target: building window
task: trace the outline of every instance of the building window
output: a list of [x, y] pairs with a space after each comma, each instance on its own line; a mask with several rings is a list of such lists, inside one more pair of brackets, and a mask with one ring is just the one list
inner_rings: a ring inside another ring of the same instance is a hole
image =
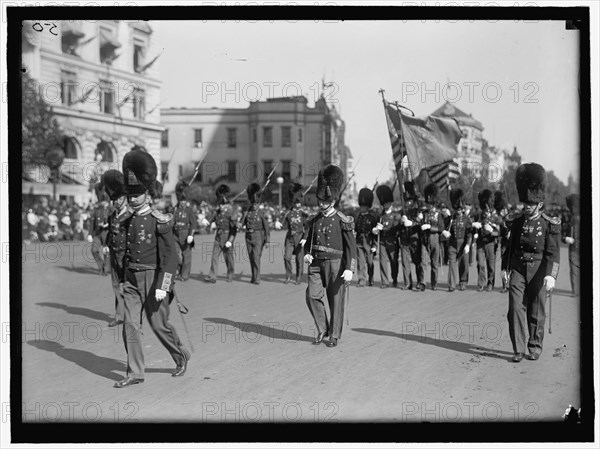
[[63, 53], [68, 54], [75, 56], [80, 56], [77, 52], [78, 47], [81, 45], [80, 39], [84, 37], [84, 34], [82, 30], [82, 21], [62, 21], [61, 24], [62, 35], [61, 39], [62, 51]]
[[69, 137], [64, 137], [63, 144], [65, 156], [66, 159], [78, 159], [78, 153], [79, 144], [75, 138]]
[[281, 142], [282, 147], [291, 147], [291, 127], [287, 126], [281, 127], [282, 131], [282, 144]]
[[273, 161], [269, 160], [264, 160], [263, 163], [263, 182], [267, 183], [266, 182], [266, 181], [272, 169], [272, 165]]
[[114, 147], [111, 143], [101, 140], [98, 144], [95, 151], [95, 158], [97, 162], [103, 162], [110, 163], [114, 162]]
[[99, 35], [100, 41], [100, 62], [102, 63], [111, 64], [120, 54], [116, 54], [116, 49], [120, 48], [121, 46], [120, 42], [119, 42], [114, 29], [107, 27], [100, 27]]
[[145, 109], [145, 91], [138, 89], [133, 99], [133, 111], [135, 119], [144, 120], [146, 112]]
[[264, 127], [263, 130], [263, 147], [272, 147], [273, 143], [273, 128], [271, 127]]
[[168, 134], [169, 130], [167, 129], [165, 129], [161, 134], [161, 147], [168, 147], [168, 143], [169, 143], [168, 139]]
[[114, 114], [114, 89], [110, 84], [106, 83], [101, 83], [100, 90], [100, 100], [99, 104], [100, 108], [100, 112], [107, 114]]
[[62, 104], [69, 106], [76, 101], [76, 90], [77, 82], [75, 81], [76, 77], [75, 73], [63, 71], [61, 74], [61, 90]]
[[144, 66], [145, 62], [146, 46], [143, 41], [138, 39], [134, 39], [133, 63], [134, 70], [136, 73], [140, 73]]
[[201, 148], [203, 144], [202, 137], [202, 129], [194, 129], [194, 146]]
[[298, 142], [303, 142], [303, 130], [304, 129], [300, 128], [298, 130]]
[[286, 160], [282, 161], [282, 177], [286, 180], [292, 179], [291, 178], [291, 161], [289, 160]]
[[236, 182], [237, 180], [237, 166], [236, 161], [228, 161], [227, 164], [227, 181], [230, 182]]
[[237, 146], [237, 128], [228, 128], [227, 131], [227, 147], [230, 148], [236, 148]]
[[257, 128], [253, 128], [252, 133], [253, 131], [252, 135], [253, 133], [253, 137], [252, 139], [255, 144], [257, 141]]

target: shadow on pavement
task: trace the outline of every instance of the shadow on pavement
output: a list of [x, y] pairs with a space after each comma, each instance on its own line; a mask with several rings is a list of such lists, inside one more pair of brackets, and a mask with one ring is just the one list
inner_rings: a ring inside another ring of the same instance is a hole
[[91, 274], [99, 276], [97, 267], [86, 267], [64, 266], [58, 266], [58, 268], [59, 268], [76, 273], [81, 274]]
[[269, 338], [296, 341], [301, 341], [312, 342], [314, 338], [295, 333], [288, 330], [279, 329], [254, 323], [238, 322], [222, 318], [204, 318], [204, 321], [224, 325], [235, 327], [246, 333], [255, 333]]
[[352, 328], [351, 331], [399, 338], [402, 339], [435, 346], [467, 354], [504, 359], [510, 362], [514, 353], [504, 351], [487, 349], [477, 345], [455, 341], [441, 340], [415, 334], [405, 334], [375, 329], [359, 328]]
[[59, 303], [51, 302], [40, 302], [35, 304], [44, 307], [49, 307], [63, 310], [66, 312], [71, 314], [83, 316], [99, 321], [111, 322], [113, 319], [111, 316], [105, 313], [81, 307], [74, 307]]

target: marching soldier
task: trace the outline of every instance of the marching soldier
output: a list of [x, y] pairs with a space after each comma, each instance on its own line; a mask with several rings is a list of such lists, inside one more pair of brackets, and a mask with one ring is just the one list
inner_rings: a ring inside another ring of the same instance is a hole
[[108, 225], [107, 246], [109, 250], [111, 271], [111, 278], [113, 290], [115, 297], [115, 318], [109, 323], [108, 327], [113, 327], [124, 322], [125, 307], [124, 303], [123, 292], [124, 273], [123, 260], [126, 250], [126, 234], [125, 221], [131, 217], [132, 210], [128, 207], [123, 175], [120, 171], [112, 169], [105, 172], [102, 176], [101, 181], [105, 190], [112, 202], [112, 212], [108, 219]]
[[243, 218], [242, 226], [246, 226], [245, 238], [251, 269], [251, 283], [256, 285], [260, 284], [260, 264], [263, 247], [268, 247], [270, 240], [270, 230], [268, 221], [263, 212], [258, 205], [261, 187], [256, 183], [252, 183], [246, 189], [250, 205]]
[[408, 289], [413, 290], [414, 285], [412, 276], [411, 261], [414, 263], [416, 269], [417, 285], [424, 284], [424, 271], [421, 262], [421, 243], [419, 235], [419, 224], [418, 220], [419, 210], [419, 198], [413, 182], [409, 181], [404, 183], [404, 205], [405, 209], [402, 216], [399, 230], [401, 258], [402, 264], [404, 285], [402, 287], [403, 290]]
[[542, 212], [545, 197], [546, 175], [544, 168], [537, 163], [521, 164], [516, 171], [516, 185], [520, 202], [524, 205], [522, 212], [509, 215], [507, 222], [510, 232], [509, 245], [502, 260], [503, 277], [509, 282], [509, 307], [507, 316], [510, 336], [514, 353], [513, 362], [520, 362], [528, 348], [530, 360], [537, 360], [542, 353], [545, 321], [545, 301], [546, 291], [550, 291], [554, 288], [559, 269], [560, 253], [559, 243], [561, 230], [560, 219], [551, 217]]
[[110, 259], [105, 248], [107, 247], [106, 242], [108, 231], [108, 218], [111, 212], [108, 196], [104, 190], [102, 183], [98, 182], [95, 186], [95, 191], [98, 202], [92, 213], [90, 229], [90, 233], [87, 240], [92, 243], [92, 254], [97, 264], [99, 275], [106, 276], [110, 274]]
[[[441, 260], [440, 245], [440, 234], [444, 229], [443, 217], [436, 205], [438, 198], [438, 193], [439, 189], [435, 183], [430, 183], [424, 188], [424, 193], [426, 205], [424, 206], [423, 217], [421, 221], [420, 231], [421, 249], [421, 261], [423, 272], [431, 264], [431, 290], [437, 290], [438, 272]], [[425, 284], [423, 281], [419, 286], [420, 291], [425, 291]]]
[[[344, 181], [344, 175], [340, 168], [330, 164], [319, 172], [317, 184], [317, 197], [319, 208], [318, 214], [308, 220], [307, 248], [304, 260], [309, 264], [308, 273], [308, 286], [306, 292], [306, 302], [315, 322], [318, 334], [312, 344], [320, 344], [326, 335], [331, 336], [326, 345], [334, 348], [337, 344], [342, 332], [344, 312], [344, 300], [355, 270], [357, 253], [354, 232], [354, 219], [335, 209], [334, 205], [340, 194]], [[331, 317], [328, 321], [323, 298], [326, 294]]]
[[566, 197], [566, 203], [570, 213], [570, 219], [565, 225], [563, 233], [563, 241], [569, 245], [569, 255], [570, 279], [573, 296], [579, 296], [580, 292], [580, 282], [579, 278], [580, 266], [579, 258], [580, 238], [580, 214], [579, 203], [580, 199], [578, 194], [571, 194]]
[[197, 219], [189, 201], [187, 201], [188, 189], [188, 184], [183, 181], [179, 181], [175, 188], [176, 197], [178, 202], [174, 209], [174, 213], [175, 221], [173, 230], [177, 245], [178, 267], [178, 278], [182, 281], [189, 281], [192, 259], [192, 249], [194, 241], [194, 235], [197, 223]]
[[367, 188], [362, 188], [359, 192], [358, 199], [360, 210], [355, 220], [356, 240], [358, 255], [358, 287], [363, 287], [368, 283], [369, 287], [373, 285], [374, 264], [374, 255], [377, 250], [377, 245], [376, 238], [372, 231], [377, 224], [377, 219], [370, 210], [371, 209], [374, 197], [372, 190]]
[[[508, 229], [506, 225], [506, 219], [508, 215], [508, 203], [504, 194], [501, 190], [494, 193], [494, 208], [499, 219], [500, 231], [499, 239], [500, 247], [500, 254], [502, 258], [508, 245]], [[502, 278], [502, 288], [501, 293], [506, 293], [508, 290], [508, 286], [504, 278]]]
[[287, 231], [285, 238], [284, 261], [286, 276], [284, 283], [288, 284], [291, 280], [293, 272], [292, 269], [292, 257], [295, 257], [296, 270], [295, 285], [299, 284], [303, 275], [303, 260], [304, 253], [303, 246], [305, 242], [303, 237], [307, 216], [306, 212], [302, 210], [303, 186], [298, 183], [294, 183], [290, 188], [288, 193], [291, 203], [290, 208], [283, 218], [283, 223], [276, 221], [275, 228], [279, 231], [285, 224]]
[[218, 207], [210, 223], [214, 222], [216, 226], [215, 241], [214, 240], [210, 272], [207, 281], [215, 284], [218, 273], [219, 256], [223, 253], [227, 270], [227, 282], [232, 282], [234, 273], [234, 260], [233, 245], [237, 232], [237, 225], [236, 220], [233, 214], [232, 206], [227, 197], [230, 193], [230, 189], [226, 184], [222, 184], [217, 187], [216, 192]]
[[372, 228], [372, 233], [379, 236], [379, 254], [382, 289], [388, 288], [391, 279], [393, 287], [397, 287], [397, 282], [399, 266], [399, 253], [398, 230], [399, 222], [392, 212], [393, 198], [393, 193], [390, 187], [386, 185], [381, 185], [377, 187], [375, 192], [381, 205], [383, 210], [376, 226]]
[[476, 242], [477, 246], [478, 288], [479, 293], [485, 289], [488, 293], [493, 290], [495, 281], [496, 248], [497, 244], [497, 240], [500, 235], [501, 219], [493, 210], [494, 195], [489, 189], [485, 189], [478, 193], [479, 206], [481, 210], [476, 220], [472, 225], [476, 230], [478, 237]]
[[453, 189], [450, 193], [451, 206], [455, 212], [451, 216], [449, 224], [442, 234], [448, 240], [448, 259], [449, 263], [448, 284], [448, 291], [451, 292], [455, 291], [457, 284], [459, 290], [464, 291], [468, 280], [468, 255], [470, 250], [472, 237], [471, 232], [471, 219], [465, 214], [464, 203], [464, 194], [462, 189]]
[[145, 368], [141, 329], [144, 311], [152, 330], [177, 364], [172, 376], [176, 378], [185, 374], [191, 354], [182, 344], [175, 329], [169, 322], [170, 303], [173, 298], [173, 282], [177, 266], [176, 245], [173, 233], [173, 215], [152, 210], [150, 206], [155, 185], [157, 170], [155, 161], [148, 153], [141, 151], [129, 151], [123, 159], [123, 170], [129, 206], [133, 211], [131, 217], [124, 222], [127, 230], [124, 262], [124, 284], [123, 289], [125, 308], [125, 316], [123, 332], [127, 353], [127, 377], [113, 385], [117, 388], [123, 388], [143, 382]]

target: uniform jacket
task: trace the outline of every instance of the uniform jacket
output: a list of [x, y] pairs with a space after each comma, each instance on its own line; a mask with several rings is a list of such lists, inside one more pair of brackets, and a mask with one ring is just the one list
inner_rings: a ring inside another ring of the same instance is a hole
[[123, 206], [118, 210], [113, 210], [108, 220], [109, 225], [106, 245], [109, 247], [111, 267], [116, 270], [120, 282], [123, 282], [124, 277], [123, 266], [123, 261], [126, 251], [126, 241], [127, 229], [126, 225], [133, 212], [127, 205], [126, 201]]
[[268, 244], [270, 241], [270, 230], [268, 221], [263, 211], [259, 208], [257, 204], [252, 204], [246, 212], [244, 216], [244, 222], [241, 224], [246, 227], [246, 238], [251, 237], [253, 233], [263, 232], [263, 244]]
[[364, 213], [359, 212], [355, 218], [355, 222], [356, 240], [357, 244], [361, 245], [365, 243], [372, 247], [376, 246], [376, 242], [377, 240], [376, 236], [372, 233], [372, 229], [377, 225], [378, 221], [375, 215], [370, 210]]
[[[478, 247], [481, 247], [491, 242], [496, 242], [501, 235], [505, 220], [494, 211], [486, 211], [488, 210], [479, 212], [474, 221], [481, 223], [481, 228], [475, 231], [479, 235], [476, 242]], [[493, 229], [491, 232], [484, 229], [485, 224], [490, 224]]]
[[454, 247], [458, 247], [458, 242], [463, 242], [467, 246], [471, 245], [472, 241], [472, 231], [471, 224], [472, 226], [471, 218], [464, 213], [455, 211], [450, 217], [449, 228], [450, 236], [448, 240], [449, 244]]
[[230, 206], [226, 208], [220, 205], [213, 217], [207, 221], [216, 223], [215, 239], [223, 243], [226, 241], [233, 243], [238, 230], [237, 221], [234, 216]]
[[564, 224], [562, 232], [562, 239], [564, 243], [567, 236], [568, 237], [572, 237], [575, 241], [573, 245], [569, 245], [569, 252], [579, 252], [580, 246], [580, 215], [571, 215], [570, 220]]
[[400, 240], [402, 244], [410, 244], [412, 240], [413, 242], [420, 239], [420, 228], [421, 222], [418, 218], [419, 210], [418, 203], [415, 203], [407, 205], [406, 209], [401, 212], [412, 222], [412, 226], [405, 226], [401, 223], [399, 226], [399, 232]]
[[399, 234], [400, 218], [395, 214], [393, 212], [387, 213], [384, 210], [380, 215], [377, 223], [381, 223], [383, 227], [379, 234], [379, 240], [380, 244], [386, 244], [397, 243]]
[[92, 213], [90, 227], [90, 233], [95, 237], [99, 237], [102, 241], [104, 245], [106, 238], [108, 231], [108, 218], [112, 211], [112, 209], [108, 203], [109, 202], [102, 201], [95, 207]]
[[[419, 229], [421, 240], [426, 243], [428, 236], [441, 233], [444, 229], [444, 221], [443, 216], [440, 210], [435, 206], [429, 205], [425, 205], [425, 210], [421, 213], [423, 214], [423, 218], [420, 222], [418, 227]], [[420, 229], [423, 224], [427, 224], [431, 225], [431, 228], [424, 231]]]
[[139, 212], [133, 214], [123, 223], [126, 227], [126, 245], [124, 261], [124, 268], [137, 271], [156, 270], [156, 288], [167, 291], [171, 291], [178, 264], [176, 245], [173, 232], [174, 218], [172, 214], [164, 214], [148, 207]]
[[302, 235], [305, 229], [306, 223], [308, 217], [306, 212], [300, 208], [297, 208], [293, 205], [288, 211], [284, 218], [283, 225], [287, 228], [287, 232], [286, 237]]
[[355, 271], [357, 255], [357, 251], [356, 242], [354, 234], [354, 218], [336, 210], [332, 215], [326, 217], [320, 212], [314, 216], [308, 219], [307, 224], [308, 228], [307, 241], [304, 247], [306, 253], [311, 255], [316, 259], [341, 259], [341, 264], [344, 270], [348, 270]]
[[173, 211], [174, 221], [173, 229], [176, 240], [181, 244], [185, 243], [188, 236], [194, 236], [197, 224], [196, 216], [188, 201], [182, 201], [177, 204]]

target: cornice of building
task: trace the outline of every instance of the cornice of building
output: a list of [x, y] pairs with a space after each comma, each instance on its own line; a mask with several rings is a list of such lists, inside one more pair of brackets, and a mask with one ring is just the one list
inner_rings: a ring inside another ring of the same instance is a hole
[[115, 116], [106, 114], [91, 112], [79, 109], [73, 109], [72, 107], [58, 106], [53, 106], [53, 111], [56, 115], [77, 118], [123, 126], [161, 132], [165, 130], [164, 126], [160, 124], [128, 119], [120, 119]]

